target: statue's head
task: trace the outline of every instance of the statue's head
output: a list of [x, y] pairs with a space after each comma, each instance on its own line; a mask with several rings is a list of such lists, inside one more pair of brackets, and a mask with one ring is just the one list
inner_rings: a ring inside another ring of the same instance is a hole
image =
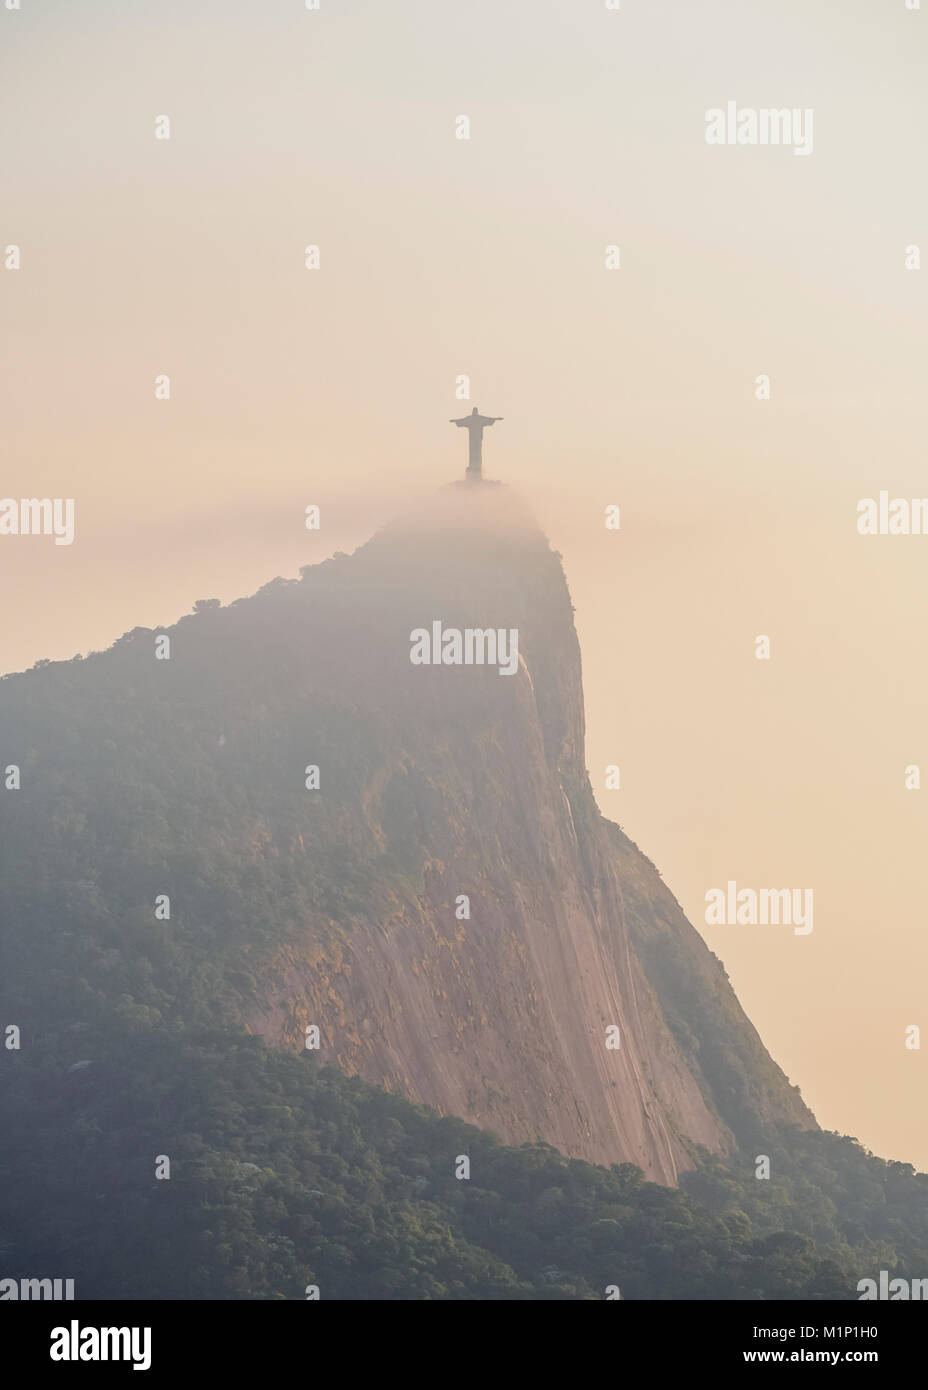
[[472, 410], [472, 415], [477, 415], [478, 413], [478, 408], [475, 406]]

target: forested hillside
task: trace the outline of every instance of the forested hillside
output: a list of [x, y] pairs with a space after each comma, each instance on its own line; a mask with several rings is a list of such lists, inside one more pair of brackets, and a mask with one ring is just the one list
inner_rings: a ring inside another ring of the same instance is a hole
[[[928, 1275], [928, 1179], [817, 1130], [816, 1122], [745, 1016], [724, 972], [643, 853], [598, 811], [586, 771], [579, 646], [560, 558], [503, 489], [449, 492], [424, 513], [387, 528], [368, 544], [224, 608], [210, 603], [166, 629], [133, 629], [106, 651], [0, 680], [0, 765], [17, 770], [0, 788], [0, 1134], [0, 1277], [74, 1277], [79, 1298], [301, 1298], [309, 1284], [332, 1298], [602, 1298], [613, 1284], [628, 1298], [855, 1298], [857, 1281], [884, 1268], [913, 1279]], [[518, 669], [411, 664], [409, 632], [435, 621], [519, 631]], [[770, 1156], [771, 1179], [755, 1178], [757, 1155]]]
[[[59, 1046], [42, 1057], [7, 1053], [0, 1103], [0, 1273], [5, 1277], [72, 1277], [77, 1298], [302, 1299], [313, 1284], [323, 1299], [602, 1299], [611, 1285], [626, 1299], [855, 1299], [857, 1281], [884, 1268], [913, 1279], [928, 1267], [928, 1177], [866, 1155], [851, 1139], [794, 1130], [775, 1145], [770, 1181], [756, 1181], [750, 1155], [723, 1162], [708, 1156], [679, 1191], [647, 1182], [632, 1164], [599, 1167], [565, 1158], [545, 1144], [505, 1147], [483, 1131], [382, 1092], [313, 1061], [268, 1050], [256, 1039], [194, 1030], [183, 1035], [124, 1024], [81, 1031], [79, 1050], [92, 1065], [69, 1072], [71, 1049]], [[460, 1156], [470, 1158], [470, 1178], [456, 1178]], [[156, 1179], [156, 1170], [165, 1157], [171, 1177]]]

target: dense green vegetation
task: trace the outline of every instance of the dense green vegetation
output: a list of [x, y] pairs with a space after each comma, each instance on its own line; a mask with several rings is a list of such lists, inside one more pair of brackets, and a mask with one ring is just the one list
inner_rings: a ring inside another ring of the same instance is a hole
[[[224, 609], [206, 603], [171, 629], [172, 660], [155, 660], [156, 629], [134, 629], [107, 651], [0, 681], [0, 765], [20, 768], [21, 787], [0, 790], [0, 1029], [17, 1024], [22, 1046], [0, 1048], [0, 1278], [74, 1277], [78, 1298], [303, 1298], [308, 1284], [330, 1299], [601, 1299], [612, 1284], [628, 1299], [856, 1298], [857, 1281], [886, 1269], [911, 1280], [928, 1276], [928, 1177], [868, 1155], [852, 1140], [790, 1127], [790, 1118], [812, 1121], [739, 1007], [723, 971], [646, 859], [616, 826], [605, 832], [632, 945], [687, 1068], [742, 1150], [723, 1163], [702, 1153], [679, 1191], [648, 1183], [635, 1166], [592, 1167], [539, 1144], [508, 1148], [483, 1132], [249, 1037], [273, 959], [302, 944], [334, 957], [360, 921], [388, 924], [400, 904], [425, 931], [424, 875], [456, 854], [488, 904], [521, 886], [523, 914], [544, 891], [558, 895], [537, 813], [519, 782], [527, 764], [516, 703], [505, 726], [499, 698], [516, 689], [493, 674], [430, 700], [428, 672], [408, 683], [407, 632], [433, 614], [464, 627], [474, 601], [488, 622], [518, 621], [555, 791], [566, 798], [590, 900], [601, 890], [600, 819], [584, 769], [579, 656], [564, 576], [539, 532], [500, 541], [475, 533], [455, 550], [444, 531], [424, 531], [414, 545], [377, 542]], [[306, 795], [304, 767], [323, 767], [321, 791]], [[754, 1178], [756, 1154], [770, 1155], [772, 1179]], [[154, 912], [162, 893], [171, 894], [170, 921]], [[470, 1158], [470, 1178], [454, 1176], [458, 1155]], [[170, 1179], [155, 1176], [160, 1155], [171, 1159]]]
[[[928, 1177], [868, 1155], [853, 1141], [828, 1134], [791, 1132], [771, 1150], [772, 1180], [756, 1180], [751, 1156], [725, 1163], [706, 1158], [680, 1191], [649, 1184], [631, 1164], [603, 1168], [565, 1159], [546, 1144], [505, 1147], [488, 1134], [367, 1086], [311, 1059], [267, 1051], [256, 1039], [200, 1030], [179, 1034], [123, 1023], [62, 1034], [54, 1047], [6, 1054], [0, 1113], [0, 1274], [15, 1277], [74, 1277], [78, 1298], [302, 1298], [313, 1283], [325, 1299], [601, 1299], [612, 1284], [628, 1299], [856, 1299], [856, 1282], [885, 1268], [914, 1279], [928, 1270]], [[158, 1155], [171, 1158], [170, 1179], [155, 1178]], [[470, 1179], [455, 1178], [457, 1156], [470, 1157]], [[76, 1052], [93, 1065], [69, 1073]]]

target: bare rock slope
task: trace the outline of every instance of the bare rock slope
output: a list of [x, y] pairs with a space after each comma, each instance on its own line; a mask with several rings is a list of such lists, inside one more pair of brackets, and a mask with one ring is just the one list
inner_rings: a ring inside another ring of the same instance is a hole
[[[580, 654], [560, 561], [516, 502], [501, 490], [450, 490], [422, 514], [383, 533], [351, 559], [355, 632], [364, 630], [371, 645], [353, 656], [370, 674], [342, 672], [346, 693], [389, 711], [390, 734], [365, 778], [352, 829], [403, 870], [406, 881], [384, 880], [369, 914], [275, 954], [267, 966], [250, 1026], [286, 1046], [297, 1045], [307, 1023], [320, 1024], [325, 1046], [340, 1065], [371, 1081], [492, 1129], [509, 1142], [545, 1139], [567, 1154], [604, 1163], [632, 1160], [654, 1179], [672, 1184], [689, 1162], [690, 1141], [720, 1152], [776, 1123], [815, 1124], [739, 1007], [726, 977], [649, 862], [596, 808], [585, 768]], [[410, 664], [410, 633], [437, 621], [445, 628], [517, 628], [521, 660], [514, 676], [472, 666]], [[469, 919], [455, 913], [461, 894], [469, 899]], [[619, 1047], [607, 1048], [607, 1029], [618, 1026]]]

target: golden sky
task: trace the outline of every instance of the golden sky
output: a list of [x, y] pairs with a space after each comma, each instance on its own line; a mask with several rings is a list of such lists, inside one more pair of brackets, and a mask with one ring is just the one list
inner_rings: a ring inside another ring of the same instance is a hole
[[[405, 503], [461, 473], [466, 444], [446, 421], [471, 407], [506, 417], [485, 438], [486, 470], [526, 495], [564, 559], [583, 647], [590, 773], [601, 805], [652, 858], [725, 965], [752, 1021], [825, 1126], [852, 1133], [880, 1153], [928, 1166], [925, 1053], [904, 1048], [906, 1026], [928, 1027], [928, 943], [923, 890], [928, 792], [904, 789], [905, 766], [928, 766], [926, 621], [928, 537], [857, 535], [857, 499], [878, 494], [924, 497], [926, 271], [905, 269], [906, 247], [928, 248], [924, 147], [928, 14], [896, 1], [809, 5], [806, 0], [623, 0], [617, 12], [594, 0], [324, 0], [316, 13], [295, 0], [23, 1], [19, 12], [0, 7], [0, 248], [20, 246], [21, 270], [1, 270], [0, 495], [75, 497], [76, 542], [0, 536], [0, 671], [103, 647], [131, 626], [169, 624], [204, 596], [230, 600], [337, 549], [351, 550]], [[815, 931], [704, 926], [704, 893], [732, 878], [744, 886], [814, 888]], [[732, 100], [740, 106], [813, 109], [815, 149], [707, 146], [704, 113]], [[307, 503], [323, 508], [318, 536], [302, 527]], [[604, 767], [621, 765], [622, 790], [605, 790]], [[171, 401], [154, 400], [157, 374], [171, 375]], [[771, 661], [754, 660], [756, 635], [771, 636]], [[603, 526], [608, 503], [622, 506], [621, 531]], [[156, 116], [171, 117], [171, 140], [154, 139]], [[621, 270], [605, 270], [606, 246], [621, 247]], [[304, 268], [306, 245], [320, 246], [320, 270]], [[771, 377], [771, 400], [754, 399], [759, 374]], [[458, 375], [471, 376], [471, 400], [455, 399]], [[471, 139], [454, 138], [459, 115], [470, 117]]]

